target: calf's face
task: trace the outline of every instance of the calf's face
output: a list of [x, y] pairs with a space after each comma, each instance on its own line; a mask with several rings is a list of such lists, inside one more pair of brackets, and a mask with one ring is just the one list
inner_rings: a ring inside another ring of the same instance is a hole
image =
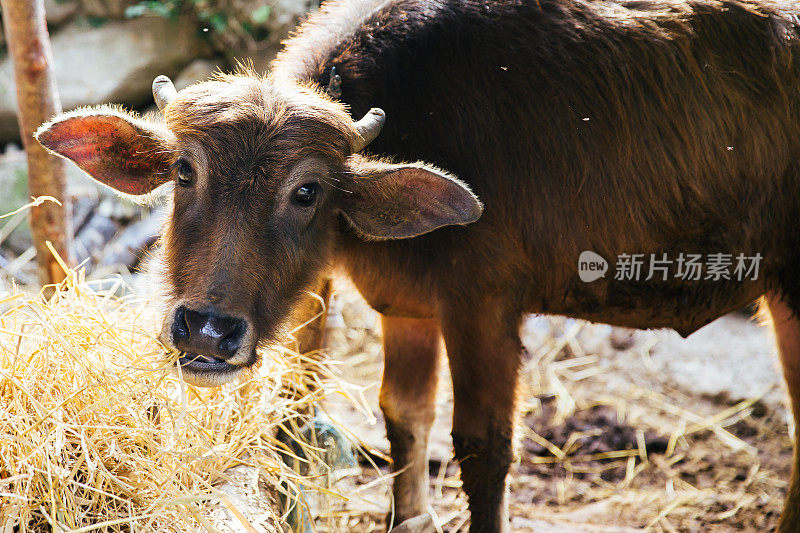
[[46, 148], [74, 162], [93, 178], [128, 195], [146, 195], [163, 184], [172, 183], [172, 211], [163, 238], [169, 306], [161, 336], [162, 343], [181, 352], [180, 362], [186, 380], [208, 386], [225, 382], [257, 362], [256, 346], [276, 340], [297, 302], [334, 259], [338, 234], [349, 226], [365, 239], [405, 239], [451, 224], [467, 224], [479, 218], [483, 206], [461, 181], [425, 164], [394, 164], [357, 154], [377, 133], [384, 120], [381, 110], [373, 110], [360, 122], [353, 122], [344, 107], [306, 86], [247, 75], [223, 77], [176, 92], [168, 80], [158, 77], [153, 91], [165, 120], [144, 120], [115, 108], [101, 107], [65, 114], [42, 126], [36, 136]]

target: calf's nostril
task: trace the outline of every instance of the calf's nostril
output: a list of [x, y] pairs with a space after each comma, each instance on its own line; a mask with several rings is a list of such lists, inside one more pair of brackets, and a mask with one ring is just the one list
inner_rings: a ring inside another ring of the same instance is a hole
[[219, 347], [221, 351], [226, 352], [232, 356], [241, 346], [246, 327], [243, 321], [237, 321], [226, 335], [220, 340]]
[[176, 311], [173, 319], [172, 330], [173, 341], [175, 344], [188, 340], [190, 336], [190, 332], [185, 313], [186, 311], [185, 307], [179, 307]]

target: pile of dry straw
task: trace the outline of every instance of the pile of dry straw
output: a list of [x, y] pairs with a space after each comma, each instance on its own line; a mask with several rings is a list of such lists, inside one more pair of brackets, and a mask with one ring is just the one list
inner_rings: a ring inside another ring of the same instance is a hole
[[[78, 271], [67, 270], [68, 276], [49, 297], [0, 290], [0, 531], [206, 531], [228, 530], [207, 513], [214, 505], [225, 509], [228, 518], [240, 521], [234, 528], [247, 531], [279, 529], [282, 518], [276, 511], [280, 491], [292, 493], [301, 480], [283, 464], [278, 450], [284, 449], [275, 437], [277, 426], [301, 426], [319, 392], [318, 375], [300, 355], [288, 350], [277, 350], [249, 379], [218, 389], [199, 389], [183, 383], [175, 373], [174, 358], [157, 342], [155, 318], [144, 301], [113, 297], [118, 287], [101, 292]], [[244, 464], [260, 469], [262, 487], [266, 486], [274, 503], [256, 529], [214, 485], [226, 480], [226, 468]]]

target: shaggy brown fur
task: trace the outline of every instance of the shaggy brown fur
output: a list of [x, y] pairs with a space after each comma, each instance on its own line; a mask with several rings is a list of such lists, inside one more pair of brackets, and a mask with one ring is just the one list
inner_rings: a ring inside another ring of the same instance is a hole
[[[436, 381], [404, 378], [402, 361], [436, 357], [441, 336], [445, 342], [455, 390], [454, 440], [472, 513], [472, 531], [501, 531], [508, 527], [502, 499], [510, 456], [521, 315], [528, 312], [559, 313], [633, 328], [672, 327], [684, 335], [770, 291], [796, 314], [800, 309], [800, 80], [796, 4], [755, 0], [743, 1], [465, 0], [360, 2], [341, 0], [326, 3], [287, 44], [267, 79], [245, 74], [204, 83], [181, 92], [165, 110], [167, 133], [154, 127], [145, 145], [191, 160], [197, 175], [193, 188], [175, 187], [174, 211], [165, 239], [175, 305], [212, 309], [248, 321], [248, 346], [272, 340], [300, 297], [335, 264], [344, 268], [373, 307], [383, 314], [392, 366], [382, 397], [398, 466], [424, 462], [428, 422], [410, 414], [431, 412]], [[615, 280], [614, 258], [623, 253], [666, 255], [674, 261], [681, 254], [762, 254], [761, 270], [756, 280], [697, 280], [667, 279]], [[43, 128], [41, 139], [109, 184], [116, 176], [98, 163], [106, 146], [89, 126], [80, 136], [57, 121]], [[348, 150], [355, 132], [346, 109], [357, 119], [373, 106], [386, 110], [387, 125], [368, 151], [399, 161], [426, 161], [461, 178], [469, 187], [431, 166], [389, 164]], [[408, 468], [397, 477], [397, 515], [404, 518], [424, 509], [423, 468]], [[324, 186], [313, 211], [286, 207], [287, 190], [311, 178]], [[593, 250], [612, 263], [606, 277], [587, 284], [578, 277], [578, 257], [583, 250]], [[800, 532], [800, 466], [797, 462], [780, 532]], [[780, 345], [794, 402], [800, 395], [794, 368], [800, 349], [790, 338]], [[340, 103], [323, 94], [334, 66], [342, 79]], [[87, 152], [67, 153], [78, 136], [91, 148]], [[109, 161], [136, 152], [110, 147]], [[255, 362], [253, 357], [234, 356], [236, 369]], [[407, 365], [410, 370], [436, 367], [430, 361]], [[390, 393], [401, 382], [407, 394]], [[426, 334], [413, 333], [415, 319]]]
[[[314, 80], [324, 87], [333, 66], [342, 78], [342, 98], [357, 116], [371, 106], [383, 107], [390, 119], [371, 151], [433, 162], [466, 180], [487, 206], [481, 221], [465, 228], [444, 229], [408, 242], [367, 243], [344, 236], [340, 252], [347, 269], [371, 304], [383, 313], [451, 320], [457, 313], [464, 326], [452, 334], [494, 336], [492, 319], [513, 324], [522, 311], [558, 313], [632, 327], [672, 327], [685, 335], [771, 289], [783, 293], [792, 310], [800, 311], [800, 234], [799, 101], [797, 5], [774, 2], [588, 1], [548, 0], [536, 2], [388, 2], [382, 3], [330, 2], [304, 25], [275, 63], [274, 75]], [[666, 254], [674, 260], [680, 253], [762, 254], [762, 272], [756, 281], [615, 281], [613, 260], [620, 253]], [[479, 449], [489, 436], [510, 431], [512, 409], [506, 404], [471, 418], [468, 431], [456, 423], [453, 436], [472, 431], [478, 444], [461, 447]], [[451, 366], [458, 368], [462, 360], [477, 361], [478, 372], [496, 369], [502, 346], [475, 339], [457, 351], [447, 344]], [[480, 412], [483, 398], [514, 382], [514, 368], [493, 374], [489, 389], [483, 390], [477, 375], [467, 376], [468, 397], [456, 402], [456, 411]], [[582, 250], [593, 250], [613, 263], [607, 277], [587, 285], [578, 279], [577, 260]], [[780, 531], [800, 531], [797, 473]], [[472, 505], [500, 491], [498, 482], [474, 483], [464, 480]], [[472, 525], [474, 530], [492, 530], [493, 518]], [[490, 302], [502, 298], [506, 308]]]

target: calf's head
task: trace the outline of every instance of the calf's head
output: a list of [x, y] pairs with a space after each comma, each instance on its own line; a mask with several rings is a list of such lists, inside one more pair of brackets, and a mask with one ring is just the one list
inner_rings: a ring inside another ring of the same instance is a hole
[[172, 183], [172, 208], [163, 239], [169, 301], [161, 342], [182, 352], [180, 360], [184, 376], [193, 383], [209, 385], [223, 383], [257, 362], [256, 346], [276, 340], [297, 302], [332, 261], [339, 232], [354, 231], [365, 239], [396, 239], [414, 237], [445, 225], [470, 223], [480, 217], [482, 205], [463, 183], [439, 170], [421, 163], [407, 164], [390, 163], [357, 154], [379, 131], [385, 116], [377, 108], [355, 123], [344, 108], [309, 86], [240, 74], [201, 83], [177, 93], [169, 80], [160, 76], [154, 83], [154, 95], [165, 120], [144, 120], [114, 107], [96, 107], [62, 115], [41, 127], [36, 138], [48, 149], [74, 162], [94, 179], [128, 195], [146, 195], [161, 185]]

